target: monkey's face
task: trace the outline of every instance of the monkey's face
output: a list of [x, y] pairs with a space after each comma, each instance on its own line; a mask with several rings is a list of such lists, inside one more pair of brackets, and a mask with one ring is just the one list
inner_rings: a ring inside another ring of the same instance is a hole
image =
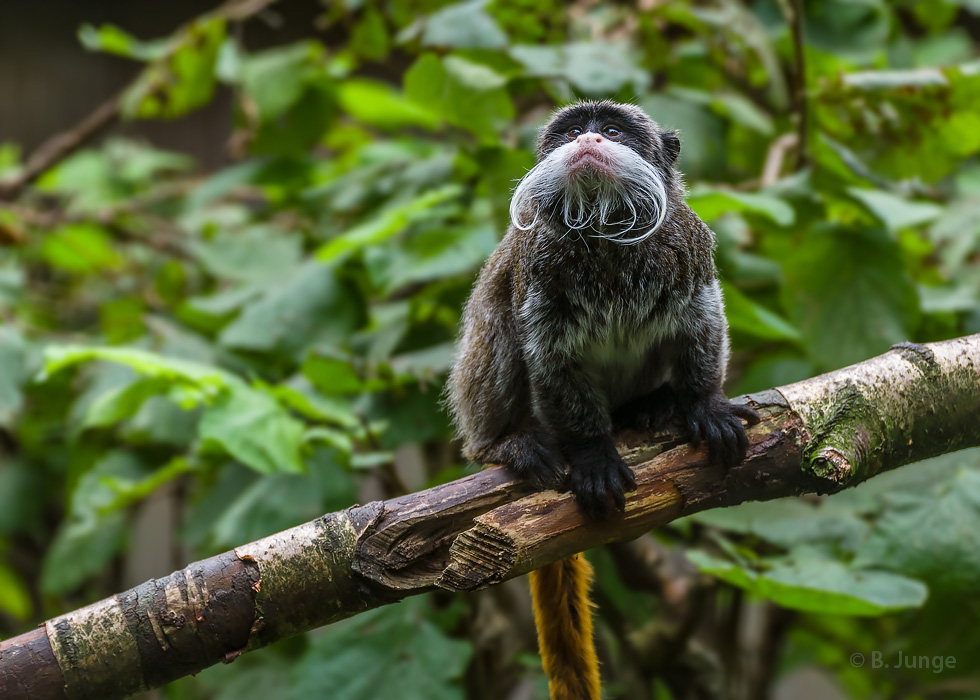
[[542, 130], [538, 144], [538, 163], [523, 179], [516, 189], [511, 205], [511, 217], [517, 228], [530, 229], [543, 217], [574, 230], [590, 229], [593, 235], [628, 244], [640, 242], [656, 231], [666, 217], [668, 191], [675, 176], [673, 165], [679, 153], [679, 141], [674, 132], [664, 131], [636, 106], [603, 101], [580, 103], [560, 109]]

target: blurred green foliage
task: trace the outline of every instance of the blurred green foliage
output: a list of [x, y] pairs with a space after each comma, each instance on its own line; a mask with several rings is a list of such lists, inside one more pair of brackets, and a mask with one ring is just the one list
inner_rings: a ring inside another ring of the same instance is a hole
[[[600, 4], [542, 0], [327, 2], [307, 39], [254, 52], [247, 35], [220, 15], [204, 15], [164, 39], [141, 40], [114, 26], [80, 28], [82, 46], [136, 61], [140, 71], [120, 104], [125, 119], [177, 119], [228, 91], [235, 105], [227, 166], [203, 173], [190, 156], [115, 137], [80, 151], [42, 175], [34, 187], [0, 209], [0, 632], [15, 635], [32, 623], [119, 590], [133, 515], [153, 493], [176, 493], [175, 564], [235, 546], [369, 497], [388, 496], [459, 476], [465, 467], [447, 447], [452, 432], [439, 400], [462, 305], [480, 265], [506, 230], [510, 189], [532, 163], [535, 131], [555, 105], [578, 97], [634, 100], [665, 126], [679, 128], [691, 206], [714, 228], [735, 350], [730, 393], [762, 390], [867, 358], [902, 340], [928, 341], [980, 331], [980, 74], [974, 38], [980, 28], [980, 3], [970, 0], [834, 0], [806, 3], [805, 123], [800, 125], [794, 45], [782, 2], [721, 0]], [[774, 603], [794, 612], [776, 640], [767, 684], [806, 666], [822, 668], [850, 698], [980, 697], [972, 662], [980, 653], [975, 600], [980, 570], [974, 535], [980, 528], [980, 458], [963, 452], [903, 470], [831, 499], [757, 504], [702, 514], [657, 535], [716, 578], [702, 622], [723, 649], [726, 618], [718, 612]], [[167, 697], [502, 697], [520, 683], [543, 693], [531, 639], [498, 645], [479, 595], [463, 600], [420, 600], [377, 611], [170, 686]], [[662, 665], [638, 657], [634, 637], [665, 614], [664, 602], [626, 590], [605, 553], [598, 553], [601, 640], [607, 691], [618, 697], [685, 697]], [[960, 665], [943, 671], [855, 667], [852, 652], [955, 655]], [[0, 144], [0, 177], [16, 177], [23, 157], [17, 144]], [[403, 467], [405, 445], [421, 446], [423, 473]]]

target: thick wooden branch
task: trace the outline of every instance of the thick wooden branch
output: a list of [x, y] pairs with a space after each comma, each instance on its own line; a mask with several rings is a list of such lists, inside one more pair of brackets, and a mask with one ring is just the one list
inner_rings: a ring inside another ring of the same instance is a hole
[[906, 464], [980, 443], [980, 337], [974, 336], [924, 345], [903, 344], [871, 360], [805, 381], [742, 398], [758, 409], [764, 420], [751, 429], [747, 461], [727, 474], [707, 464], [704, 453], [668, 436], [621, 435], [619, 447], [636, 472], [638, 489], [628, 497], [626, 511], [598, 524], [585, 522], [569, 493], [534, 492], [497, 467], [409, 496], [349, 508], [195, 564], [168, 576], [46, 622], [42, 628], [0, 643], [0, 697], [9, 700], [123, 698], [293, 635], [411, 595], [437, 589], [465, 591], [493, 585], [570, 554], [608, 542], [627, 540], [684, 515], [709, 508], [810, 492], [829, 493]]

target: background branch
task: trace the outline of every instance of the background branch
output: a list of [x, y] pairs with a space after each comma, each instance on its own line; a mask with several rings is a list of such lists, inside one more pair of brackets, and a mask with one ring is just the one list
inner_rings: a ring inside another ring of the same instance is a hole
[[791, 79], [793, 108], [797, 116], [797, 144], [796, 170], [804, 167], [808, 161], [808, 107], [807, 100], [804, 13], [803, 0], [780, 0], [780, 6], [790, 29], [793, 44], [794, 60]]
[[[120, 91], [100, 105], [77, 124], [65, 131], [51, 137], [33, 152], [22, 169], [18, 170], [14, 176], [0, 181], [0, 201], [9, 201], [18, 197], [24, 189], [44, 173], [71, 155], [115, 124], [122, 117], [122, 108], [128, 91], [139, 82], [140, 78], [151, 66], [169, 58], [170, 52], [152, 62]], [[232, 22], [241, 22], [261, 12], [278, 0], [230, 0], [202, 17], [222, 18]], [[179, 36], [182, 30], [178, 30], [173, 36]]]

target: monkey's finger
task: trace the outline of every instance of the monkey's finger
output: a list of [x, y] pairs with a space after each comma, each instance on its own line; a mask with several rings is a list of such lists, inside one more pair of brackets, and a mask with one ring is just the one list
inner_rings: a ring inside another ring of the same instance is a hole
[[608, 513], [608, 506], [605, 488], [598, 484], [594, 469], [573, 469], [569, 476], [570, 486], [580, 507], [590, 519], [601, 519]]
[[708, 424], [706, 431], [707, 433], [706, 439], [708, 444], [709, 456], [712, 462], [719, 462], [726, 467], [730, 464], [726, 454], [727, 453], [724, 437], [718, 424], [712, 422]]
[[723, 434], [723, 438], [725, 445], [725, 466], [729, 469], [737, 465], [744, 456], [745, 450], [747, 447], [747, 442], [741, 420], [730, 414], [720, 421], [720, 428]]
[[618, 471], [619, 481], [627, 491], [632, 491], [636, 490], [636, 484], [635, 475], [633, 471], [625, 462], [621, 462], [618, 466]]
[[589, 518], [596, 520], [604, 520], [608, 515], [610, 510], [606, 490], [593, 488], [589, 490], [588, 494], [579, 500]]
[[748, 449], [749, 444], [748, 437], [745, 430], [740, 421], [736, 418], [733, 425], [731, 425], [731, 429], [734, 433], [737, 449], [736, 453], [737, 461], [740, 462], [744, 459]]
[[619, 511], [625, 511], [625, 495], [622, 485], [615, 480], [610, 480], [607, 491], [612, 497], [615, 507]]
[[753, 425], [757, 424], [761, 421], [761, 417], [757, 411], [749, 406], [744, 404], [731, 404], [731, 408], [733, 413], [740, 418], [745, 420], [749, 425]]

